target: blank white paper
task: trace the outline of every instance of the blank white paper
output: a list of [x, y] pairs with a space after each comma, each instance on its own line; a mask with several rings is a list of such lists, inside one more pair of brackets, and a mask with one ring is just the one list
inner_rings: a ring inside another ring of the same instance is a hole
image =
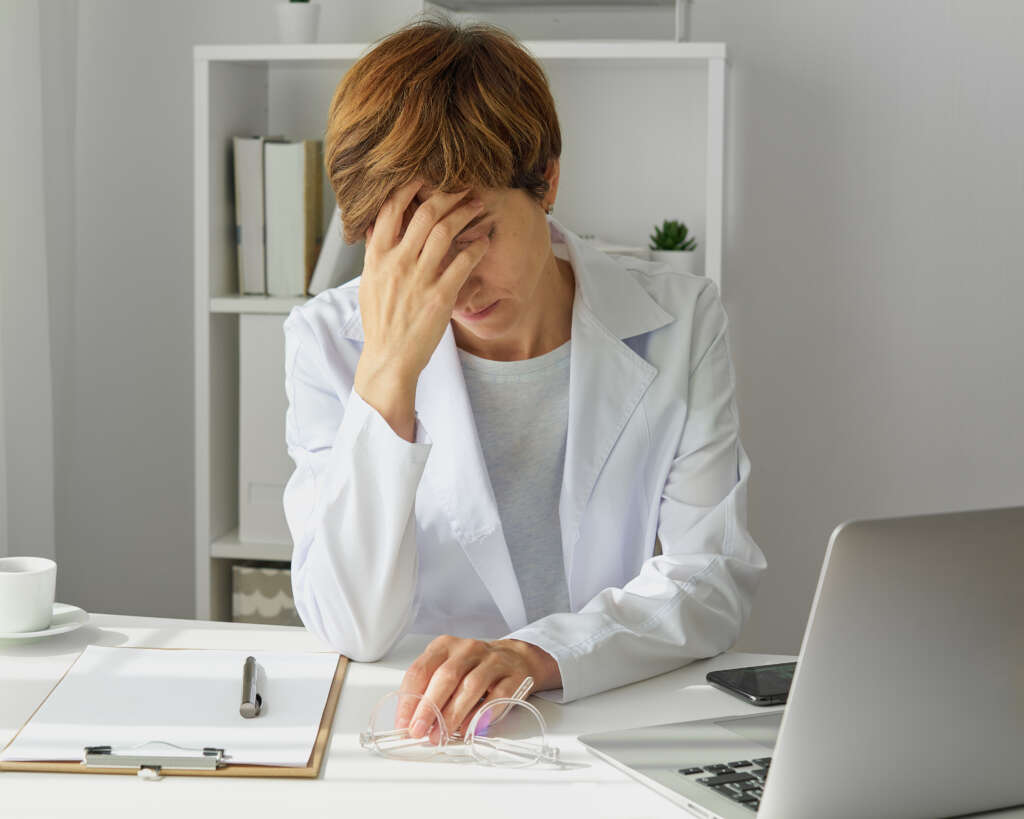
[[[171, 743], [188, 749], [223, 748], [228, 763], [303, 767], [309, 761], [340, 655], [324, 653], [151, 649], [89, 646], [11, 744], [0, 755], [0, 761], [82, 761], [84, 746], [110, 745], [115, 753], [195, 755], [202, 750], [182, 751], [153, 742]], [[265, 673], [261, 715], [246, 719], [239, 714], [243, 665], [247, 656], [253, 656]]]

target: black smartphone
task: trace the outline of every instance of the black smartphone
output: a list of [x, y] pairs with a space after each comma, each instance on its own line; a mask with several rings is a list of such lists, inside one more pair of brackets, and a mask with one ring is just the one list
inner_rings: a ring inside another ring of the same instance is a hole
[[741, 699], [750, 704], [760, 706], [782, 705], [786, 703], [790, 686], [796, 666], [795, 662], [783, 663], [721, 670], [709, 672], [706, 676], [707, 681], [714, 686]]

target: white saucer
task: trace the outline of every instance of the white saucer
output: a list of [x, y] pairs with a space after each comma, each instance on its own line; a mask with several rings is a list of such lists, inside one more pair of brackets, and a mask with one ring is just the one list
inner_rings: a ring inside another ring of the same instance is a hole
[[65, 633], [77, 629], [89, 621], [90, 615], [82, 609], [70, 604], [56, 602], [53, 604], [52, 619], [49, 629], [29, 632], [0, 632], [0, 640], [11, 640], [35, 638]]

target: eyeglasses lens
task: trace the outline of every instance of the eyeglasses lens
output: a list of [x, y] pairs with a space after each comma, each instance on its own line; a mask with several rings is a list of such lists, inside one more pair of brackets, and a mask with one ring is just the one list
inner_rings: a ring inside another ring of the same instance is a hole
[[[426, 760], [441, 752], [448, 743], [449, 737], [440, 713], [430, 701], [418, 695], [393, 691], [379, 702], [374, 712], [364, 745], [369, 745], [384, 755], [393, 758], [409, 760]], [[426, 702], [434, 721], [427, 733], [419, 738], [410, 737], [408, 725], [420, 702]], [[396, 728], [400, 716], [407, 727]]]
[[485, 764], [506, 767], [519, 767], [533, 764], [542, 754], [545, 744], [544, 728], [529, 704], [499, 700], [487, 704], [481, 708], [470, 727], [467, 742], [477, 760]]

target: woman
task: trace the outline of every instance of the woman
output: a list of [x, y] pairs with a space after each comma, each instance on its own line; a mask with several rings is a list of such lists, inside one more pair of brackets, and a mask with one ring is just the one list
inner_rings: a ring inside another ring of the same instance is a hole
[[[342, 212], [346, 241], [367, 240], [363, 276], [294, 308], [286, 321], [287, 445], [296, 467], [283, 496], [294, 545], [292, 576], [296, 607], [307, 627], [354, 661], [376, 661], [406, 632], [440, 634], [409, 668], [401, 687], [435, 701], [450, 728], [464, 730], [480, 700], [509, 696], [528, 673], [549, 699], [564, 702], [658, 674], [729, 648], [746, 616], [765, 559], [744, 526], [748, 459], [740, 443], [725, 316], [714, 283], [649, 262], [607, 256], [590, 247], [549, 215], [558, 191], [561, 139], [554, 105], [542, 70], [517, 42], [499, 29], [421, 20], [385, 38], [346, 73], [332, 101], [325, 141], [325, 166]], [[422, 705], [409, 726], [414, 737], [431, 729]]]

